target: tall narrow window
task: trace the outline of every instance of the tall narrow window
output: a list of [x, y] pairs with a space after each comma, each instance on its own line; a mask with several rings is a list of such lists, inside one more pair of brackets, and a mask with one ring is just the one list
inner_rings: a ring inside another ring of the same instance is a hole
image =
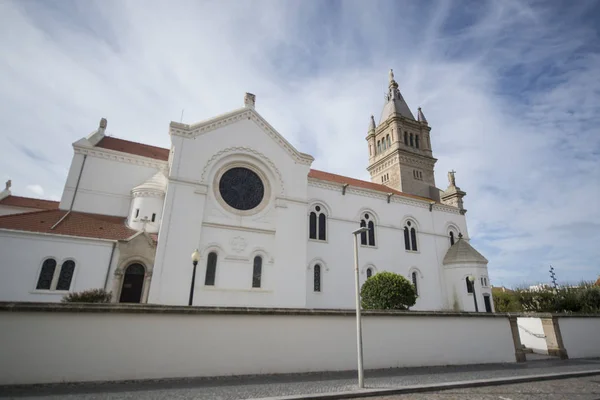
[[417, 272], [415, 271], [413, 271], [411, 275], [412, 275], [412, 282], [414, 286], [416, 295], [418, 296], [419, 294], [418, 282], [417, 278]]
[[368, 269], [367, 267], [366, 273], [367, 279], [371, 277], [373, 274], [373, 270], [370, 266]]
[[153, 213], [152, 216], [151, 221], [154, 222], [155, 222], [156, 218], [156, 213]]
[[56, 290], [69, 290], [71, 283], [75, 267], [75, 262], [71, 260], [66, 260], [68, 261], [63, 262], [58, 279], [56, 286]]
[[258, 256], [257, 255], [254, 259], [253, 268], [253, 272], [252, 287], [255, 288], [260, 288], [261, 286], [262, 264], [262, 257]]
[[361, 244], [369, 246], [375, 246], [375, 231], [374, 220], [373, 216], [366, 212], [361, 219], [360, 227], [367, 227], [370, 229], [366, 232], [361, 232]]
[[372, 147], [369, 143], [369, 154], [371, 157], [372, 153]]
[[321, 267], [319, 264], [315, 264], [314, 267], [314, 284], [313, 282], [314, 288], [314, 292], [321, 292]]
[[312, 239], [326, 241], [327, 221], [327, 216], [324, 209], [319, 205], [313, 205], [311, 211], [309, 215], [309, 238]]
[[407, 145], [409, 144], [408, 139], [408, 132], [405, 131], [404, 134], [404, 144]]
[[413, 226], [413, 228], [411, 228], [411, 248], [413, 251], [417, 251], [417, 241], [416, 230]]
[[453, 231], [450, 231], [449, 235], [450, 239], [450, 242], [451, 246], [454, 245], [455, 242], [454, 233]]
[[217, 254], [214, 252], [210, 252], [207, 258], [207, 265], [205, 279], [205, 285], [210, 286], [214, 286], [215, 282], [216, 271], [217, 261]]
[[419, 135], [415, 135], [415, 146], [418, 150], [420, 147], [420, 142]]
[[381, 143], [379, 140], [377, 143], [377, 153], [381, 153]]
[[139, 215], [139, 209], [140, 208], [136, 209], [135, 216], [136, 219]]
[[467, 293], [473, 293], [473, 284], [469, 279], [469, 277], [466, 277], [465, 279], [467, 287]]
[[56, 260], [50, 258], [45, 260], [42, 266], [36, 287], [36, 289], [41, 290], [50, 290], [54, 276], [55, 271], [56, 267]]
[[316, 239], [317, 237], [317, 218], [316, 211], [315, 213], [314, 211], [310, 213], [309, 218], [309, 238], [312, 239]]
[[414, 147], [414, 138], [412, 133], [411, 132], [409, 136], [410, 140], [410, 146], [413, 147]]
[[408, 250], [417, 251], [417, 244], [416, 229], [414, 225], [411, 221], [406, 221], [406, 224], [404, 228], [404, 235], [405, 249]]
[[388, 134], [386, 137], [387, 143], [387, 147], [390, 148], [391, 146], [390, 136]]
[[[367, 236], [366, 232], [362, 232], [361, 235], [361, 245], [367, 245]], [[360, 227], [366, 227], [366, 224], [365, 220], [361, 220], [360, 225]]]

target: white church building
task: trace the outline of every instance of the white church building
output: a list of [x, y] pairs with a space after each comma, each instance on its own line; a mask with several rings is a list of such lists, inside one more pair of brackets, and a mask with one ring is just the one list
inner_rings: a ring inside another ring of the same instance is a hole
[[389, 91], [378, 125], [372, 116], [366, 134], [365, 154], [371, 182], [311, 169], [313, 157], [297, 150], [255, 110], [255, 95], [245, 94], [244, 107], [193, 125], [171, 122], [169, 131], [172, 147], [165, 149], [104, 135], [108, 122], [102, 118], [98, 129], [73, 144], [74, 154], [60, 203], [11, 195], [9, 181], [0, 196], [0, 301], [28, 301], [59, 302], [66, 293], [101, 288], [111, 291], [115, 302], [188, 305], [194, 268], [190, 256], [198, 248], [199, 256], [194, 283], [193, 306], [293, 307], [298, 308], [354, 308], [353, 231], [364, 225], [369, 231], [358, 236], [360, 280], [382, 271], [397, 272], [413, 282], [419, 295], [414, 310], [440, 310], [493, 311], [486, 259], [470, 245], [463, 200], [466, 193], [456, 185], [453, 171], [449, 172], [446, 190], [436, 188], [430, 126], [420, 108], [414, 116], [402, 96], [390, 70]]

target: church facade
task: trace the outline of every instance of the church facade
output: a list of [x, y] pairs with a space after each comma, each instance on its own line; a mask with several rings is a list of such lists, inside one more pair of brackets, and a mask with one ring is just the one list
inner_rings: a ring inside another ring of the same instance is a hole
[[194, 282], [193, 305], [267, 307], [354, 308], [353, 231], [364, 226], [368, 231], [358, 235], [361, 283], [376, 272], [389, 271], [403, 275], [415, 285], [418, 295], [415, 310], [493, 311], [486, 259], [470, 246], [462, 191], [456, 184], [452, 170], [446, 190], [436, 188], [431, 130], [421, 108], [415, 117], [404, 100], [390, 70], [389, 91], [378, 125], [372, 116], [365, 136], [371, 182], [311, 169], [312, 156], [299, 152], [256, 111], [254, 95], [246, 94], [242, 108], [194, 125], [170, 122], [171, 148], [165, 149], [105, 136], [107, 121], [102, 119], [97, 130], [73, 144], [74, 155], [60, 203], [38, 208], [14, 206], [30, 204], [11, 195], [9, 184], [0, 199], [0, 224], [0, 252], [6, 255], [0, 263], [5, 277], [0, 283], [0, 301], [59, 301], [68, 292], [99, 288], [110, 290], [114, 301], [180, 305], [188, 305], [194, 268], [190, 256], [197, 248], [199, 255]]

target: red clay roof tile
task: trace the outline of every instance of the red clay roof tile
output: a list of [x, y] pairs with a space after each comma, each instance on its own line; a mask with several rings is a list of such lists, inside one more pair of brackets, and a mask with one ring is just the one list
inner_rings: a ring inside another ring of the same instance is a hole
[[65, 210], [46, 210], [12, 215], [0, 216], [0, 229], [9, 229], [23, 231], [62, 235], [114, 240], [124, 240], [138, 232], [125, 226], [125, 218], [121, 217], [110, 216], [78, 212], [72, 212], [54, 229], [50, 228], [69, 212]]
[[0, 201], [0, 205], [37, 209], [48, 210], [58, 209], [59, 205], [59, 202], [55, 201], [40, 199], [10, 195]]
[[168, 160], [170, 150], [168, 149], [157, 147], [135, 142], [125, 140], [111, 137], [104, 137], [95, 145], [98, 147], [146, 157], [166, 161]]

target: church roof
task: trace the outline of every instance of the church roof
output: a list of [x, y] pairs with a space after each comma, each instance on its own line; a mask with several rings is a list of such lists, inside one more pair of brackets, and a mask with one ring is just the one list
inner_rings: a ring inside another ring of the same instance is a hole
[[136, 186], [131, 192], [144, 191], [151, 191], [166, 192], [167, 183], [168, 183], [167, 179], [163, 173], [159, 171], [153, 176], [149, 179], [140, 185]]
[[122, 152], [160, 160], [167, 161], [169, 157], [169, 149], [162, 148], [112, 137], [105, 136], [95, 145], [98, 147]]
[[39, 209], [46, 210], [58, 209], [59, 205], [59, 202], [55, 201], [33, 198], [17, 196], [10, 195], [0, 200], [0, 205], [18, 207]]
[[380, 124], [384, 122], [389, 118], [395, 113], [409, 119], [415, 120], [413, 115], [399, 90], [396, 94], [397, 98], [391, 98], [385, 105], [382, 112], [380, 120]]
[[451, 264], [476, 263], [483, 263], [487, 264], [488, 260], [470, 245], [469, 242], [460, 237], [448, 250], [444, 258], [443, 263], [444, 265]]
[[[6, 229], [39, 233], [63, 235], [92, 238], [114, 240], [126, 240], [138, 232], [125, 226], [125, 218], [121, 217], [103, 215], [86, 213], [63, 210], [51, 210], [37, 211], [19, 214], [0, 216], [0, 229]], [[64, 217], [60, 224], [55, 225]]]
[[309, 171], [308, 177], [315, 179], [342, 184], [348, 184], [349, 186], [383, 192], [387, 194], [392, 193], [399, 196], [423, 200], [431, 202], [431, 199], [402, 192], [380, 184], [356, 179], [344, 176], [313, 169]]
[[[413, 198], [421, 200], [431, 201], [431, 199], [414, 195], [407, 194], [384, 185], [326, 172], [318, 170], [310, 169], [308, 176], [312, 178], [342, 184], [348, 184], [351, 186], [378, 191], [388, 194], [393, 193], [400, 196]], [[151, 157], [147, 153], [150, 151], [157, 156], [151, 158], [167, 161], [169, 154], [169, 150], [157, 147], [142, 144], [112, 137], [106, 137], [101, 140], [97, 146], [123, 152], [147, 157]], [[106, 139], [110, 139], [104, 146], [100, 146]]]

